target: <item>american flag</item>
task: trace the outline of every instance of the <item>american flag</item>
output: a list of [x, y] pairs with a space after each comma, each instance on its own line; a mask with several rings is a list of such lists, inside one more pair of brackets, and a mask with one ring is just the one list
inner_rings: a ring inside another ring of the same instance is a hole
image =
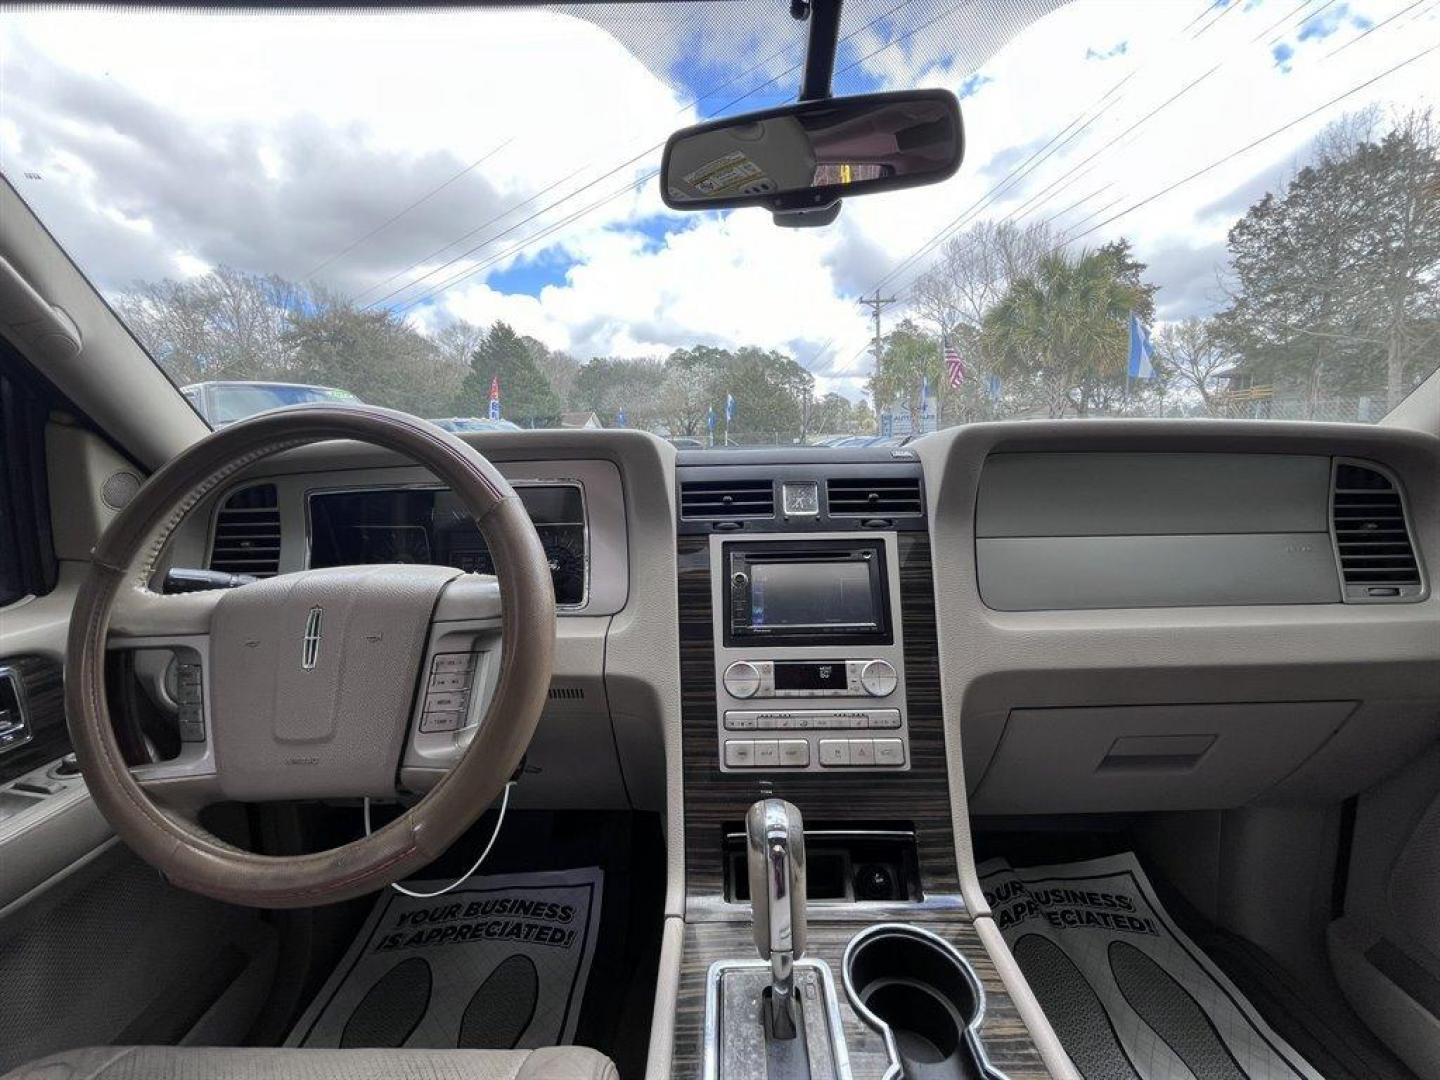
[[948, 375], [949, 386], [953, 389], [959, 389], [964, 383], [967, 372], [966, 364], [955, 347], [947, 343], [944, 348], [943, 356]]

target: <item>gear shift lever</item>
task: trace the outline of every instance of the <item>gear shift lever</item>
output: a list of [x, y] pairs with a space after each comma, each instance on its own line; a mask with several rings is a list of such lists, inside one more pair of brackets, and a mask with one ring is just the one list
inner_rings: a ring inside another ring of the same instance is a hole
[[774, 1038], [790, 1039], [797, 1033], [793, 969], [794, 962], [803, 956], [806, 940], [806, 878], [803, 822], [799, 809], [782, 799], [770, 798], [753, 803], [746, 816], [747, 864], [753, 914], [754, 941], [762, 959], [770, 960], [772, 981], [768, 1001], [768, 1028]]

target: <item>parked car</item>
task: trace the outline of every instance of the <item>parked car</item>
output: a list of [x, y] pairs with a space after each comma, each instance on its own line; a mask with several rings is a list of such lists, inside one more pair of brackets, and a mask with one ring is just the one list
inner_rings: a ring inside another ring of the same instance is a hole
[[181, 391], [211, 427], [218, 428], [256, 414], [287, 406], [320, 402], [364, 404], [356, 395], [346, 390], [315, 385], [242, 380], [201, 382], [182, 387]]
[[452, 417], [450, 418], [431, 419], [429, 422], [447, 431], [457, 433], [508, 431], [520, 431], [525, 429], [509, 420], [469, 417]]

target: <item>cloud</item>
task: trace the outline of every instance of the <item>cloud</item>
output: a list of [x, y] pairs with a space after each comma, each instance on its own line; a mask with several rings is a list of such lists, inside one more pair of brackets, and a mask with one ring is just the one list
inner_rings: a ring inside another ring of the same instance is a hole
[[1282, 42], [1272, 46], [1271, 53], [1277, 68], [1287, 73], [1291, 70], [1290, 62], [1295, 53], [1295, 47], [1287, 43]]

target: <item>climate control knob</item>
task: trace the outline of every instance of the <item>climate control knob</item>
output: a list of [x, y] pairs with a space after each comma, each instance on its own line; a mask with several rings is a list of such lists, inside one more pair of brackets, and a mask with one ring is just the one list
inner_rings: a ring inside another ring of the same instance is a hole
[[733, 697], [740, 699], [750, 698], [759, 691], [761, 684], [761, 673], [754, 663], [746, 661], [737, 661], [730, 664], [726, 669], [723, 676], [723, 684], [727, 692]]
[[860, 682], [867, 695], [874, 697], [885, 697], [893, 693], [898, 684], [898, 677], [892, 664], [884, 660], [876, 659], [866, 663], [860, 673]]

